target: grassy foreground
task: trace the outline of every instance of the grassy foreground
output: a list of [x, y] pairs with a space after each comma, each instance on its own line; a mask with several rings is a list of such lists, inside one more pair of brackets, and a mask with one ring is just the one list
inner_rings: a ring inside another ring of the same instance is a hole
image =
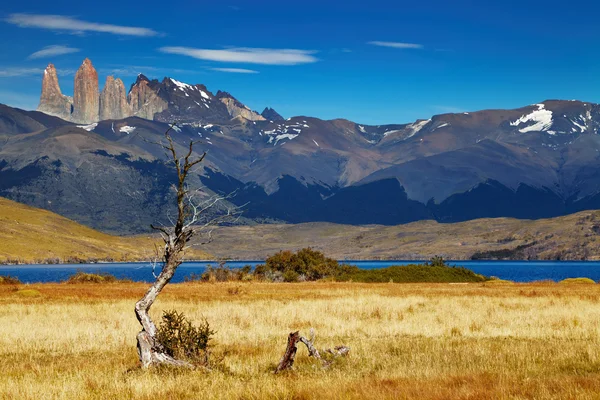
[[[31, 207], [5, 199], [0, 197], [0, 263], [16, 263], [75, 262], [89, 260], [137, 261], [150, 259], [154, 253], [154, 244], [161, 242], [158, 237], [121, 237], [113, 236], [99, 232], [51, 212]], [[209, 258], [208, 254], [194, 249], [189, 255], [190, 258], [203, 259]]]
[[[197, 322], [204, 315], [216, 331], [213, 358], [221, 362], [211, 372], [162, 370], [139, 371], [134, 338], [139, 329], [132, 306], [148, 286], [135, 283], [92, 285], [45, 284], [22, 286], [0, 285], [0, 399], [97, 399], [268, 398], [291, 399], [402, 398], [421, 399], [597, 399], [600, 392], [600, 285], [471, 283], [467, 284], [375, 284], [318, 282], [314, 283], [193, 283], [169, 285], [152, 310], [158, 320], [162, 309], [178, 309]], [[307, 357], [305, 348], [299, 349], [295, 371], [276, 376], [271, 373], [283, 352], [288, 332], [299, 329], [305, 333], [312, 326], [316, 331], [318, 348], [342, 344], [352, 347], [351, 356], [324, 370]]]

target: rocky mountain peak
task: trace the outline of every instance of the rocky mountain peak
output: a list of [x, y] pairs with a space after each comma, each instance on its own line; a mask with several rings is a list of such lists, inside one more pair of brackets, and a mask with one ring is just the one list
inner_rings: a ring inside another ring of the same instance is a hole
[[272, 108], [268, 107], [266, 107], [261, 114], [266, 120], [275, 121], [281, 121], [286, 120], [279, 113]]
[[138, 117], [152, 120], [155, 114], [163, 111], [168, 108], [168, 103], [157, 95], [157, 91], [152, 88], [151, 85], [158, 85], [158, 80], [150, 81], [147, 77], [142, 74], [139, 74], [135, 82], [131, 87], [128, 96], [128, 103], [132, 113]]
[[72, 121], [79, 123], [90, 123], [99, 121], [99, 102], [98, 75], [90, 60], [86, 58], [76, 73], [74, 85], [73, 110]]
[[69, 119], [72, 111], [72, 100], [68, 97], [63, 95], [60, 88], [56, 69], [53, 64], [49, 64], [45, 70], [42, 82], [42, 90], [38, 110], [51, 115], [57, 116], [64, 119]]
[[266, 119], [263, 116], [252, 110], [227, 92], [218, 91], [216, 97], [219, 100], [227, 107], [227, 111], [231, 116], [233, 118], [240, 116], [248, 120], [255, 121], [262, 121]]
[[99, 116], [100, 120], [115, 119], [122, 119], [132, 115], [133, 113], [131, 108], [127, 100], [127, 95], [124, 83], [118, 78], [116, 79], [112, 76], [108, 76], [103, 89], [100, 95], [99, 104]]

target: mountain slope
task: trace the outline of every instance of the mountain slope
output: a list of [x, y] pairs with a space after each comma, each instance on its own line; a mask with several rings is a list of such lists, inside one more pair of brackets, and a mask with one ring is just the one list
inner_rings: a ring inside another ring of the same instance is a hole
[[263, 259], [281, 250], [295, 250], [306, 247], [311, 247], [339, 260], [380, 259], [398, 260], [413, 259], [427, 260], [436, 255], [440, 255], [447, 259], [458, 260], [470, 259], [474, 257], [489, 258], [557, 260], [600, 260], [600, 211], [586, 211], [571, 215], [549, 219], [531, 220], [520, 220], [508, 218], [482, 219], [459, 223], [443, 224], [430, 220], [395, 226], [370, 225], [354, 226], [326, 223], [308, 223], [293, 225], [268, 225], [221, 227], [214, 231], [214, 239], [205, 249], [216, 257], [227, 257], [244, 260], [253, 259]]
[[[494, 110], [438, 115], [408, 124], [369, 126], [341, 119], [327, 121], [301, 115], [284, 120], [249, 120], [242, 115], [251, 112], [229, 94], [221, 92], [215, 97], [201, 85], [189, 85], [167, 77], [161, 82], [140, 76], [130, 93], [144, 93], [145, 86], [169, 106], [151, 120], [138, 117], [103, 121], [88, 125], [77, 125], [39, 113], [0, 107], [0, 174], [0, 195], [38, 207], [45, 208], [107, 232], [130, 233], [147, 231], [150, 223], [166, 222], [172, 206], [167, 195], [174, 178], [159, 147], [150, 142], [160, 141], [170, 122], [177, 122], [172, 135], [182, 152], [191, 139], [196, 141], [196, 154], [209, 151], [205, 161], [189, 182], [204, 198], [235, 192], [235, 196], [219, 204], [222, 208], [232, 204], [244, 207], [242, 223], [327, 221], [339, 223], [392, 225], [426, 219], [453, 222], [489, 217], [544, 218], [600, 207], [600, 105], [589, 103], [553, 100], [513, 110]], [[231, 119], [227, 105], [239, 115]]]
[[[23, 205], [0, 197], [0, 262], [17, 261], [21, 263], [42, 262], [47, 261], [76, 262], [80, 260], [102, 260], [129, 261], [148, 260], [153, 256], [154, 244], [159, 242], [156, 238], [147, 237], [118, 237], [105, 234], [92, 229], [50, 212]], [[206, 253], [196, 250], [189, 257], [200, 259], [205, 259], [209, 257]]]

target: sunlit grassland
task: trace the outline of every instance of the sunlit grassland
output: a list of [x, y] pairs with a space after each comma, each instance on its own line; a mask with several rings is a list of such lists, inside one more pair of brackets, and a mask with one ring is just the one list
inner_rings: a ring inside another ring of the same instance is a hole
[[[31, 399], [56, 398], [72, 399], [155, 398], [302, 398], [337, 399], [354, 398], [477, 399], [518, 398], [555, 399], [600, 398], [600, 285], [590, 284], [396, 284], [320, 283], [283, 284], [261, 283], [181, 284], [169, 285], [152, 310], [157, 320], [163, 309], [178, 309], [194, 321], [206, 317], [216, 331], [213, 356], [216, 364], [211, 371], [138, 370], [134, 338], [139, 329], [132, 306], [148, 285], [133, 283], [93, 285], [41, 284], [18, 287], [39, 291], [39, 296], [22, 296], [9, 285], [0, 286], [0, 398]], [[352, 348], [350, 357], [339, 360], [326, 370], [308, 357], [304, 348], [299, 349], [295, 370], [278, 376], [271, 373], [283, 352], [288, 332], [299, 329], [305, 333], [312, 327], [317, 331], [316, 347], [325, 348], [344, 343]]]
[[[94, 260], [135, 261], [152, 259], [155, 251], [155, 244], [160, 244], [160, 239], [149, 235], [132, 237], [121, 237], [105, 234], [48, 211], [31, 207], [2, 198], [0, 198], [0, 263], [10, 262], [28, 263], [63, 262], [82, 260]], [[206, 259], [211, 257], [204, 252], [195, 248], [188, 252], [188, 258], [197, 259]]]

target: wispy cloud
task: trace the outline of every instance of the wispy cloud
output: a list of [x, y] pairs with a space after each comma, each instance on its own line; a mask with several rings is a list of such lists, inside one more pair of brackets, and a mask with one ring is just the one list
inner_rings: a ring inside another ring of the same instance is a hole
[[80, 51], [80, 49], [66, 46], [58, 45], [51, 45], [33, 53], [26, 58], [31, 59], [36, 59], [55, 56], [68, 54], [75, 53]]
[[221, 72], [233, 73], [250, 74], [258, 74], [259, 72], [255, 70], [246, 69], [238, 68], [208, 68], [211, 70]]
[[225, 62], [246, 63], [272, 65], [293, 65], [311, 63], [319, 61], [314, 55], [315, 51], [290, 49], [241, 48], [234, 48], [222, 50], [205, 49], [201, 49], [185, 47], [163, 47], [158, 50], [165, 53], [183, 55], [199, 59], [220, 62]]
[[[41, 77], [44, 72], [44, 68], [31, 68], [9, 67], [0, 67], [0, 78], [22, 77], [29, 76], [34, 76], [38, 75]], [[64, 69], [57, 70], [57, 74], [63, 76], [68, 75], [72, 75], [76, 72], [74, 70]]]
[[61, 31], [67, 31], [71, 33], [78, 34], [85, 32], [99, 32], [120, 35], [148, 37], [149, 36], [158, 36], [160, 33], [148, 28], [138, 27], [122, 26], [100, 23], [85, 21], [68, 16], [16, 13], [10, 15], [4, 21], [25, 28], [37, 28]]
[[371, 41], [367, 43], [374, 46], [387, 47], [401, 49], [422, 49], [424, 46], [420, 44], [410, 43], [397, 42], [379, 41]]
[[15, 77], [30, 76], [37, 75], [41, 75], [45, 69], [39, 68], [21, 68], [15, 67], [1, 68], [0, 66], [0, 78]]
[[202, 70], [191, 70], [172, 68], [162, 68], [151, 66], [125, 65], [114, 65], [111, 67], [101, 68], [97, 69], [100, 74], [130, 77], [128, 76], [136, 76], [141, 73], [150, 76], [155, 76], [167, 74], [199, 74], [206, 73]]

